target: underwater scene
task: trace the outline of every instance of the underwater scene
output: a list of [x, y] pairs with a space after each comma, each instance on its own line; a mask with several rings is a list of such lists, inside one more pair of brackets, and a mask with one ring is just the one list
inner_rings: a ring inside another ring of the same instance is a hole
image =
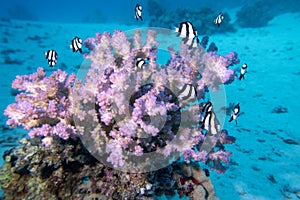
[[0, 200], [168, 200], [300, 200], [300, 130], [298, 126], [300, 121], [300, 0], [193, 0], [189, 1], [169, 0], [110, 1], [98, 0], [7, 1], [1, 0], [0, 13], [0, 135]]

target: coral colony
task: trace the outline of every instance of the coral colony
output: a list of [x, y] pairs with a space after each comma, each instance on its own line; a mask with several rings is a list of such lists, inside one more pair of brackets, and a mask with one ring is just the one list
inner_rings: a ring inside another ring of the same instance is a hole
[[[148, 29], [146, 41], [142, 42], [142, 32], [137, 29], [133, 37], [128, 39], [124, 32], [116, 31], [112, 34], [105, 32], [103, 34], [97, 33], [95, 38], [85, 39], [85, 45], [91, 52], [84, 57], [91, 61], [91, 67], [88, 71], [84, 80], [78, 80], [75, 75], [59, 70], [47, 77], [43, 68], [38, 68], [37, 72], [31, 75], [18, 76], [11, 86], [21, 91], [16, 98], [16, 103], [10, 104], [4, 112], [8, 119], [7, 124], [12, 127], [20, 126], [29, 131], [29, 139], [22, 139], [20, 147], [7, 151], [4, 156], [6, 162], [2, 169], [0, 180], [4, 196], [17, 198], [66, 199], [100, 198], [105, 199], [153, 199], [162, 195], [173, 196], [177, 194], [181, 197], [186, 196], [192, 199], [215, 199], [213, 187], [205, 169], [205, 174], [198, 161], [202, 162], [211, 170], [221, 173], [225, 172], [231, 152], [226, 151], [224, 145], [233, 143], [235, 138], [228, 135], [228, 131], [220, 129], [220, 124], [214, 113], [206, 126], [201, 126], [202, 111], [206, 104], [205, 97], [209, 88], [216, 92], [221, 84], [230, 84], [235, 78], [234, 71], [229, 67], [239, 62], [237, 54], [233, 52], [225, 56], [218, 55], [216, 51], [206, 51], [200, 44], [196, 49], [182, 43], [179, 51], [169, 47], [170, 59], [164, 66], [157, 63], [158, 44], [155, 31]], [[182, 93], [182, 88], [191, 88], [195, 90], [194, 96], [189, 93]], [[210, 135], [210, 128], [216, 128], [216, 132]], [[144, 59], [142, 67], [136, 65]], [[207, 112], [214, 112], [212, 106]]]

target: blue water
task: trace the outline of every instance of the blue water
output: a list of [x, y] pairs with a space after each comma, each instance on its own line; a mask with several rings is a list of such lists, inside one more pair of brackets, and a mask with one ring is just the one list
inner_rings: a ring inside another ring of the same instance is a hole
[[[41, 21], [60, 22], [74, 22], [76, 23], [88, 20], [99, 22], [121, 22], [128, 23], [131, 21], [133, 14], [133, 8], [137, 2], [143, 5], [147, 5], [148, 1], [147, 0], [135, 1], [130, 0], [126, 1], [115, 1], [93, 0], [84, 1], [78, 0], [66, 0], [64, 1], [54, 0], [46, 2], [34, 0], [22, 1], [21, 0], [7, 1], [1, 0], [0, 17], [3, 17], [17, 19], [32, 19]], [[181, 7], [192, 8], [196, 8], [204, 5], [218, 9], [219, 8], [242, 5], [240, 4], [247, 1], [246, 0], [240, 1], [226, 1], [226, 5], [220, 0], [215, 1], [207, 0], [193, 0], [188, 2], [178, 1], [166, 0], [160, 3], [165, 9], [175, 9]], [[145, 9], [144, 16], [145, 14], [145, 19], [149, 12]]]
[[[227, 103], [239, 102], [244, 113], [239, 119], [238, 125], [228, 123], [224, 125], [231, 135], [237, 138], [236, 144], [227, 148], [233, 153], [232, 160], [226, 173], [222, 175], [212, 172], [211, 176], [217, 195], [221, 200], [250, 199], [300, 199], [300, 135], [298, 125], [300, 108], [299, 104], [300, 50], [300, 5], [300, 0], [266, 0], [268, 6], [263, 9], [258, 8], [244, 14], [259, 21], [262, 17], [270, 15], [272, 19], [261, 27], [243, 27], [234, 20], [238, 17], [234, 14], [244, 6], [252, 5], [253, 0], [214, 0], [193, 0], [189, 1], [173, 0], [158, 1], [160, 6], [167, 11], [176, 13], [176, 8], [183, 8], [199, 10], [204, 6], [210, 8], [216, 13], [223, 11], [228, 13], [236, 30], [222, 33], [222, 29], [214, 29], [207, 34], [217, 45], [221, 54], [234, 50], [239, 53], [241, 62], [247, 62], [249, 69], [245, 80], [238, 82], [226, 87]], [[70, 72], [76, 70], [76, 66], [82, 62], [83, 58], [78, 54], [74, 55], [70, 50], [69, 45], [70, 39], [79, 34], [81, 38], [94, 37], [95, 32], [112, 31], [116, 29], [130, 29], [147, 26], [150, 21], [152, 10], [147, 9], [148, 1], [142, 0], [138, 2], [143, 6], [143, 22], [134, 20], [134, 7], [137, 2], [131, 0], [107, 1], [101, 0], [77, 1], [65, 0], [40, 1], [34, 0], [22, 1], [18, 0], [12, 1], [0, 1], [0, 16], [1, 20], [0, 33], [0, 73], [1, 81], [0, 90], [1, 94], [0, 113], [3, 113], [6, 106], [14, 101], [15, 96], [10, 88], [15, 76], [32, 73], [40, 66], [45, 66], [49, 75], [53, 70], [48, 68], [43, 54], [50, 47], [59, 51], [59, 67]], [[21, 129], [9, 129], [5, 124], [7, 117], [0, 116], [1, 153], [8, 149], [17, 145], [17, 140], [26, 136], [27, 132]], [[43, 38], [38, 40], [28, 39], [36, 36]], [[5, 60], [7, 55], [11, 59], [11, 63]], [[280, 113], [280, 106], [285, 111]], [[177, 24], [170, 24], [171, 28]]]

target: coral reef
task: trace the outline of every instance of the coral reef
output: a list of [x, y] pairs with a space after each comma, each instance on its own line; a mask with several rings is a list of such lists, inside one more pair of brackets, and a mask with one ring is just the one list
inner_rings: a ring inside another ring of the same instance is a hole
[[214, 23], [214, 18], [218, 16], [219, 11], [215, 11], [208, 7], [203, 7], [196, 10], [184, 8], [179, 8], [175, 10], [167, 10], [161, 7], [157, 1], [153, 0], [149, 0], [147, 8], [150, 17], [149, 26], [154, 27], [159, 27], [171, 29], [174, 29], [175, 26], [179, 26], [179, 23], [186, 21], [191, 21], [197, 30], [198, 34], [203, 35], [210, 35], [215, 33], [234, 32], [236, 31], [234, 27], [230, 22], [231, 20], [229, 14], [225, 12], [223, 13], [224, 19], [220, 27], [216, 26]]
[[248, 3], [241, 7], [239, 11], [237, 11], [236, 16], [236, 23], [242, 27], [260, 27], [267, 26], [269, 21], [273, 19], [275, 16], [289, 12], [299, 12], [298, 6], [300, 1], [296, 0], [287, 0], [283, 1], [279, 0], [258, 0], [254, 1], [249, 1]]
[[[16, 102], [8, 106], [4, 113], [9, 118], [6, 124], [13, 127], [20, 126], [29, 131], [30, 140], [24, 139], [19, 147], [6, 153], [5, 158], [6, 162], [1, 172], [1, 185], [7, 198], [16, 195], [22, 198], [32, 198], [39, 194], [48, 199], [62, 198], [67, 200], [71, 195], [74, 200], [82, 194], [91, 195], [98, 194], [110, 199], [141, 199], [154, 198], [153, 195], [175, 195], [174, 190], [182, 196], [188, 196], [195, 200], [197, 195], [214, 196], [211, 184], [195, 162], [201, 161], [219, 173], [224, 173], [231, 153], [225, 150], [225, 144], [235, 143], [235, 138], [228, 135], [228, 131], [220, 129], [220, 123], [215, 119], [218, 128], [216, 135], [210, 135], [198, 124], [201, 113], [198, 102], [205, 103], [206, 93], [211, 89], [216, 92], [221, 84], [230, 84], [235, 78], [234, 71], [229, 67], [239, 62], [237, 54], [232, 52], [225, 56], [217, 54], [216, 48], [208, 52], [202, 47], [190, 48], [181, 41], [180, 51], [176, 51], [173, 47], [169, 47], [170, 58], [164, 66], [157, 63], [158, 43], [155, 30], [147, 30], [146, 42], [142, 43], [142, 31], [137, 29], [130, 40], [124, 32], [116, 31], [112, 34], [105, 32], [103, 34], [97, 33], [95, 38], [88, 38], [85, 42], [86, 47], [91, 50], [89, 54], [85, 54], [85, 58], [91, 61], [91, 65], [86, 74], [84, 80], [80, 80], [73, 74], [69, 75], [59, 69], [48, 77], [42, 68], [38, 68], [37, 72], [31, 75], [18, 76], [11, 86], [21, 91], [16, 97]], [[181, 90], [187, 84], [197, 91], [195, 97], [181, 98]], [[137, 59], [148, 60], [143, 68], [136, 68]], [[165, 187], [160, 185], [161, 181], [154, 177], [166, 177]], [[202, 41], [205, 47], [208, 42], [208, 37]], [[16, 188], [15, 180], [19, 181]]]
[[[164, 160], [169, 160], [177, 154], [184, 154], [187, 162], [192, 160], [208, 162], [212, 158], [220, 161], [225, 159], [208, 156], [215, 150], [209, 149], [201, 151], [192, 149], [198, 144], [206, 140], [205, 136], [198, 127], [200, 113], [197, 105], [191, 106], [186, 110], [181, 109], [188, 103], [179, 98], [179, 91], [184, 84], [195, 85], [199, 99], [203, 98], [208, 87], [212, 87], [212, 91], [217, 91], [220, 84], [226, 84], [232, 82], [234, 78], [234, 71], [227, 67], [237, 62], [236, 54], [232, 53], [224, 57], [219, 55], [215, 52], [206, 52], [202, 47], [191, 49], [182, 42], [180, 52], [176, 52], [172, 47], [168, 48], [171, 57], [166, 66], [156, 63], [158, 43], [155, 39], [155, 32], [149, 30], [146, 42], [143, 46], [140, 31], [135, 31], [133, 45], [128, 41], [124, 33], [117, 31], [112, 35], [105, 33], [101, 35], [97, 33], [96, 38], [88, 38], [85, 45], [93, 51], [85, 57], [92, 61], [91, 69], [88, 73], [84, 84], [78, 87], [75, 106], [80, 109], [75, 112], [76, 126], [82, 130], [83, 140], [95, 139], [85, 142], [91, 151], [115, 167], [140, 171], [152, 170], [153, 162], [162, 164]], [[149, 62], [145, 69], [140, 71], [133, 66], [137, 57], [147, 58]], [[139, 157], [152, 162], [145, 162], [141, 168], [136, 169], [140, 161]], [[95, 134], [93, 130], [102, 131], [102, 134]], [[227, 157], [226, 153], [221, 155]], [[153, 160], [154, 156], [158, 160]], [[224, 171], [216, 169], [220, 172]]]
[[67, 139], [76, 132], [74, 127], [71, 122], [73, 117], [71, 109], [71, 101], [68, 96], [71, 96], [71, 89], [76, 77], [72, 74], [68, 76], [66, 72], [59, 70], [53, 73], [51, 76], [47, 77], [43, 68], [38, 68], [37, 72], [29, 76], [26, 75], [17, 77], [12, 84], [12, 88], [24, 91], [16, 96], [16, 103], [9, 105], [4, 114], [8, 116], [9, 118], [7, 125], [14, 127], [22, 125], [25, 130], [30, 130], [29, 135], [32, 138], [39, 136], [44, 136], [43, 143], [50, 145], [49, 138], [55, 135], [64, 139]]
[[150, 200], [162, 195], [171, 196], [175, 196], [177, 191], [182, 196], [188, 196], [192, 199], [213, 199], [217, 199], [215, 196], [213, 186], [208, 177], [207, 178], [196, 163], [188, 165], [178, 161], [167, 167], [157, 171], [146, 173], [139, 173], [135, 174], [118, 171], [104, 165], [89, 154], [78, 138], [66, 140], [60, 139], [55, 142], [49, 148], [45, 148], [37, 139], [30, 140], [26, 139], [22, 139], [19, 146], [4, 153], [3, 157], [5, 161], [5, 163], [0, 172], [0, 184], [4, 194], [5, 199], [72, 199], [76, 200], [87, 199], [131, 199]]
[[262, 27], [267, 25], [269, 21], [273, 19], [275, 15], [270, 8], [271, 7], [266, 1], [262, 0], [258, 0], [254, 2], [249, 4], [244, 5], [236, 14], [237, 19], [236, 22], [242, 27]]

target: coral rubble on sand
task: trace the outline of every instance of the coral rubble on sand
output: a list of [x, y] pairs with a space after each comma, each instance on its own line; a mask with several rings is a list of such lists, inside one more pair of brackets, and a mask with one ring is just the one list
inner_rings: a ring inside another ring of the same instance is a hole
[[[97, 33], [95, 38], [88, 38], [84, 43], [92, 52], [84, 56], [92, 62], [84, 81], [78, 80], [75, 75], [58, 70], [48, 77], [42, 68], [30, 76], [18, 76], [13, 83], [13, 87], [22, 91], [16, 98], [16, 103], [9, 105], [4, 114], [9, 117], [7, 124], [13, 127], [20, 126], [29, 131], [30, 140], [22, 140], [20, 146], [5, 153], [4, 157], [6, 162], [0, 173], [0, 181], [5, 197], [30, 198], [41, 197], [45, 199], [81, 199], [90, 195], [95, 195], [110, 199], [151, 199], [162, 195], [173, 196], [177, 194], [195, 199], [201, 196], [211, 199], [215, 198], [213, 188], [209, 178], [204, 175], [198, 163], [200, 161], [208, 165], [219, 173], [224, 173], [231, 152], [226, 151], [224, 145], [233, 143], [236, 139], [228, 135], [226, 130], [218, 129], [217, 135], [208, 135], [199, 124], [200, 113], [199, 102], [204, 102], [206, 92], [210, 87], [216, 92], [221, 84], [230, 84], [235, 78], [234, 71], [228, 68], [238, 62], [237, 54], [232, 52], [226, 56], [219, 55], [214, 51], [207, 52], [203, 47], [190, 48], [182, 42], [180, 51], [169, 48], [170, 58], [167, 64], [160, 66], [157, 62], [158, 44], [155, 31], [148, 29], [146, 43], [142, 42], [141, 32], [137, 30], [130, 41], [124, 32], [116, 31], [112, 34], [106, 33], [101, 34]], [[187, 84], [194, 86], [197, 94], [192, 105], [190, 100], [179, 99], [181, 87]], [[148, 61], [142, 69], [135, 66], [140, 58]]]

